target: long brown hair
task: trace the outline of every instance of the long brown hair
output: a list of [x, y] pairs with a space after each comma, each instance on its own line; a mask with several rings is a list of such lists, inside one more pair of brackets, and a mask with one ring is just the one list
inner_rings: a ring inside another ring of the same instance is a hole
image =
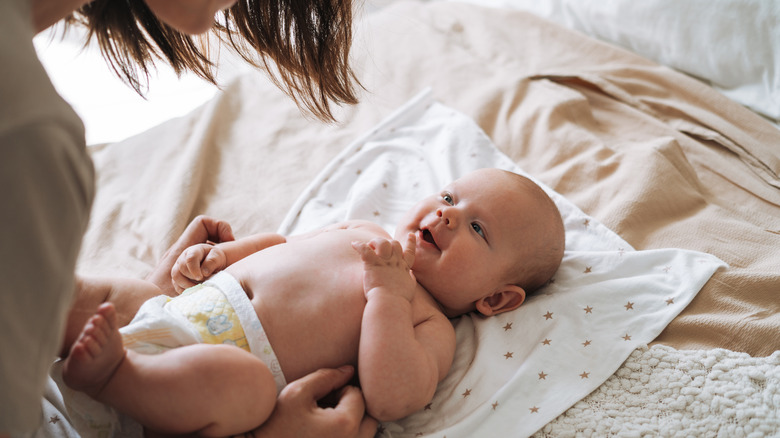
[[[331, 104], [357, 104], [356, 87], [360, 85], [348, 63], [352, 37], [352, 0], [238, 0], [236, 4], [218, 14], [212, 30], [222, 42], [228, 43], [244, 59], [255, 67], [266, 70], [278, 87], [295, 100], [297, 105], [324, 121], [334, 121]], [[88, 39], [95, 37], [104, 56], [114, 72], [141, 95], [148, 82], [149, 72], [158, 58], [168, 62], [177, 74], [189, 71], [216, 85], [215, 65], [209, 56], [208, 36], [189, 36], [170, 27], [156, 17], [143, 0], [95, 0], [79, 8], [67, 21], [68, 24], [81, 23], [89, 29]]]

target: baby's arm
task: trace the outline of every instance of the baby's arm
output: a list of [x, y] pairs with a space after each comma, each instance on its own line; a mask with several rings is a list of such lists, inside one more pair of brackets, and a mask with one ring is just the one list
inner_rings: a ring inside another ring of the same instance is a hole
[[434, 312], [426, 319], [414, 326], [412, 301], [415, 296], [417, 284], [409, 268], [413, 264], [415, 243], [414, 237], [410, 236], [406, 251], [402, 249], [399, 242], [376, 239], [369, 243], [352, 244], [361, 255], [365, 267], [364, 286], [367, 302], [364, 312], [359, 351], [359, 375], [368, 413], [379, 421], [388, 421], [401, 418], [423, 408], [432, 399], [438, 383], [448, 372], [454, 355], [455, 343], [454, 332], [450, 323], [442, 313]]
[[286, 242], [286, 237], [273, 233], [260, 233], [237, 240], [214, 244], [206, 243], [194, 245], [183, 251], [172, 268], [171, 274], [176, 291], [180, 293], [185, 289], [192, 286], [204, 280], [215, 273], [252, 254], [272, 246]]

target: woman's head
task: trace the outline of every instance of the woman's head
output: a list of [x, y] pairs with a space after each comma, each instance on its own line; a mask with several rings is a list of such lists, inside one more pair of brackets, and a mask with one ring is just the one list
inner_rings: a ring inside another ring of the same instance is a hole
[[353, 104], [357, 102], [355, 89], [357, 81], [348, 63], [352, 37], [352, 0], [95, 0], [81, 7], [67, 22], [80, 22], [89, 28], [89, 37], [95, 36], [104, 54], [114, 71], [139, 93], [156, 59], [164, 59], [178, 73], [190, 71], [212, 83], [216, 83], [215, 66], [209, 56], [207, 37], [199, 35], [211, 29], [222, 42], [228, 43], [246, 60], [257, 67], [268, 70], [279, 87], [294, 99], [299, 106], [306, 109], [322, 120], [333, 120], [331, 104]]
[[214, 18], [217, 13], [235, 4], [237, 0], [144, 0], [153, 13], [163, 22], [175, 29], [185, 34], [191, 35], [195, 35], [203, 33], [211, 29], [214, 23]]

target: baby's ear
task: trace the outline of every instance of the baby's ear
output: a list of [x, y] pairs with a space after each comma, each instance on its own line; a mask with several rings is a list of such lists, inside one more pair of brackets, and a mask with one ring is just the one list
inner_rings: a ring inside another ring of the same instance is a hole
[[491, 316], [518, 308], [524, 301], [526, 295], [524, 289], [516, 285], [508, 284], [500, 288], [492, 294], [477, 301], [475, 309], [485, 316]]

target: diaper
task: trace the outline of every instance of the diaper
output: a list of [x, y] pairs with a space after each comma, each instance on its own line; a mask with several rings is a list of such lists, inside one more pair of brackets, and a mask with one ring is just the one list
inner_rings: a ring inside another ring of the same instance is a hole
[[203, 283], [188, 289], [180, 295], [174, 298], [162, 295], [148, 300], [143, 304], [130, 324], [120, 329], [125, 347], [141, 353], [150, 354], [157, 354], [173, 348], [200, 343], [234, 345], [253, 354], [264, 362], [272, 373], [279, 393], [287, 384], [277, 358], [269, 342], [253, 306], [238, 281], [228, 273], [222, 271]]

